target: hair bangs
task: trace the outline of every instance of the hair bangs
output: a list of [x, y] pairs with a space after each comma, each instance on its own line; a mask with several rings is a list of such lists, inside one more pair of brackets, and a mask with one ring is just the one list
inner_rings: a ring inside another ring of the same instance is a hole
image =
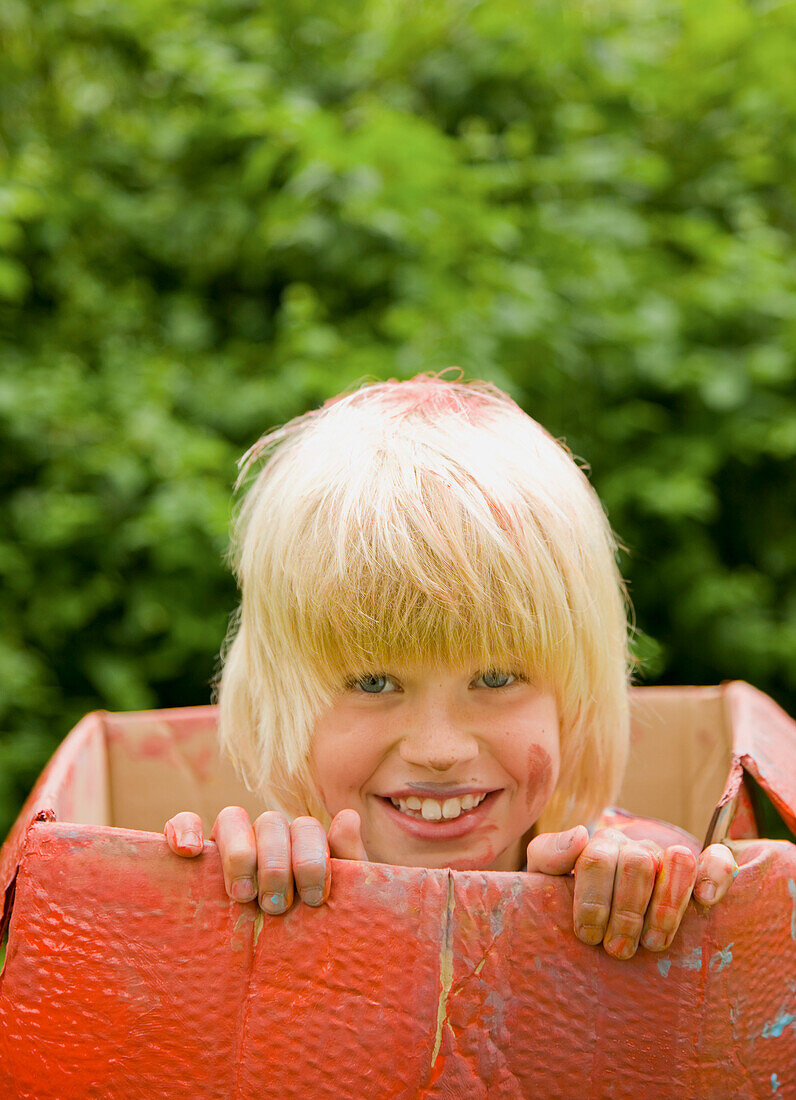
[[291, 632], [305, 640], [304, 655], [330, 687], [353, 675], [411, 665], [419, 661], [448, 668], [471, 664], [483, 669], [502, 668], [549, 681], [567, 664], [566, 642], [573, 634], [566, 590], [548, 544], [534, 524], [510, 514], [505, 504], [496, 509], [472, 479], [448, 477], [412, 466], [410, 483], [396, 493], [387, 469], [381, 469], [370, 494], [356, 493], [335, 505], [338, 524], [334, 541], [318, 517], [328, 511], [328, 505], [315, 507], [313, 521], [306, 526], [289, 558], [294, 564], [289, 580], [295, 619]]

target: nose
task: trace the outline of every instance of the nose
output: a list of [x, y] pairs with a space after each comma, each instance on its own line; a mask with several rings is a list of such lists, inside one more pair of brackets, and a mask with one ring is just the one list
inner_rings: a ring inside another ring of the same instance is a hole
[[402, 737], [399, 750], [403, 762], [439, 772], [447, 771], [457, 765], [466, 763], [477, 757], [479, 750], [476, 738], [457, 724], [437, 713], [423, 719], [419, 718], [412, 723], [412, 729]]

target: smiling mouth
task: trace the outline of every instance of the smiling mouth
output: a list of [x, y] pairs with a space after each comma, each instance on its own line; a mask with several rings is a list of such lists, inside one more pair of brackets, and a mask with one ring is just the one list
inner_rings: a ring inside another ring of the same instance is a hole
[[407, 798], [390, 798], [386, 800], [401, 813], [414, 820], [427, 822], [450, 821], [458, 819], [472, 811], [488, 797], [488, 792], [475, 795], [468, 795], [441, 800], [411, 796]]

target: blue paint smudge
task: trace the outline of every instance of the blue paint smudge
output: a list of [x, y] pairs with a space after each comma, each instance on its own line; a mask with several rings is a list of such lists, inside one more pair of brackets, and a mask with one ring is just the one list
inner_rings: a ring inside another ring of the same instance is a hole
[[780, 1086], [776, 1073], [771, 1073], [771, 1086], [772, 1094], [776, 1092]]
[[780, 1012], [776, 1019], [770, 1024], [766, 1024], [761, 1032], [762, 1038], [775, 1037], [779, 1037], [788, 1026], [792, 1025], [796, 1025], [796, 1015], [792, 1015], [784, 1012]]
[[679, 964], [684, 968], [696, 970], [700, 970], [702, 967], [702, 950], [701, 946], [696, 948], [687, 956], [680, 960]]
[[[698, 970], [702, 969], [702, 946], [696, 948], [686, 956], [680, 959], [658, 959], [657, 964], [658, 968], [662, 976], [666, 977], [672, 965], [685, 969]], [[729, 961], [731, 961], [731, 955]]]
[[792, 900], [793, 906], [791, 917], [791, 938], [796, 940], [796, 883], [793, 879], [789, 878], [787, 883], [788, 891]]
[[716, 969], [717, 973], [721, 971], [733, 961], [733, 958], [731, 949], [734, 945], [734, 940], [724, 948], [719, 950], [711, 957], [709, 965], [710, 970]]
[[490, 910], [489, 914], [490, 930], [494, 939], [502, 934], [504, 926], [504, 916], [502, 908], [496, 908]]

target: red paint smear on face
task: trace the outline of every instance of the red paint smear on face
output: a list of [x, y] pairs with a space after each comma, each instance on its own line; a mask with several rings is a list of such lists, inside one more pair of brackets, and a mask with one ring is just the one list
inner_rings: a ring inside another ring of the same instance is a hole
[[[526, 803], [528, 810], [537, 816], [548, 802], [553, 786], [553, 764], [550, 755], [541, 745], [534, 744], [529, 747], [527, 763], [528, 787], [526, 795]], [[544, 792], [544, 801], [541, 807], [539, 804], [541, 792]]]

